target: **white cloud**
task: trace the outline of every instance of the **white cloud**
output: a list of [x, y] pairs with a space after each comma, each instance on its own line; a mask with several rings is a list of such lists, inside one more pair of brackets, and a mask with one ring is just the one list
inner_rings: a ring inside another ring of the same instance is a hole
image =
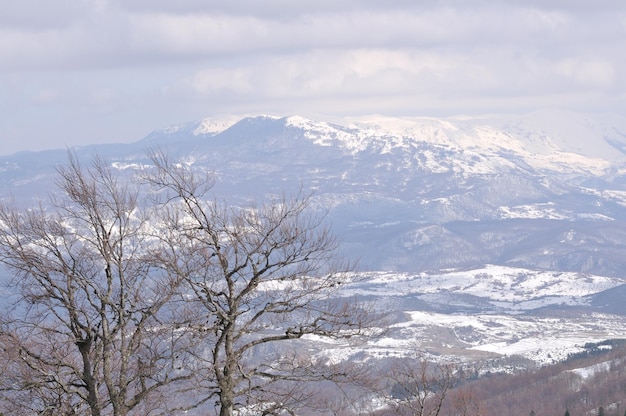
[[591, 88], [599, 87], [604, 88], [611, 87], [615, 79], [615, 70], [612, 64], [608, 61], [594, 60], [568, 59], [559, 63], [557, 67], [558, 72], [571, 79], [578, 84], [584, 87]]
[[212, 69], [201, 70], [188, 79], [183, 80], [178, 88], [184, 92], [187, 89], [194, 93], [202, 95], [209, 95], [217, 93], [238, 94], [250, 93], [254, 91], [253, 82], [254, 73], [250, 69], [246, 68], [227, 69], [225, 68], [210, 68]]

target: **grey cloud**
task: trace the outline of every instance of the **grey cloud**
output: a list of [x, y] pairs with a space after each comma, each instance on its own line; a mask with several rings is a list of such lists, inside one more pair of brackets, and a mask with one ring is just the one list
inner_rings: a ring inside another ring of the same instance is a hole
[[[134, 135], [162, 125], [217, 113], [330, 113], [345, 114], [382, 113], [406, 115], [531, 110], [544, 105], [616, 111], [623, 106], [626, 86], [621, 74], [626, 73], [626, 15], [621, 1], [589, 1], [528, 0], [495, 1], [335, 0], [245, 0], [223, 1], [189, 0], [24, 0], [11, 2], [0, 0], [3, 8], [0, 18], [0, 109], [11, 116], [0, 121], [0, 141], [15, 140], [15, 146], [69, 124], [79, 114], [82, 134], [90, 134], [91, 140], [138, 139]], [[27, 125], [30, 118], [42, 119], [51, 127], [46, 129]], [[77, 132], [65, 136], [70, 143], [82, 140]]]
[[81, 20], [85, 13], [89, 11], [89, 5], [82, 1], [70, 0], [49, 0], [45, 1], [31, 0], [22, 0], [18, 1], [4, 0], [0, 0], [0, 27], [3, 32], [9, 29], [13, 29], [33, 31], [44, 31], [57, 29], [66, 27], [74, 22]]
[[[103, 2], [99, 8], [95, 1], [81, 20], [53, 30], [32, 30], [28, 27], [6, 29], [0, 39], [0, 59], [5, 68], [19, 68], [74, 67], [152, 65], [156, 62], [182, 58], [197, 61], [244, 53], [287, 53], [308, 48], [373, 48], [434, 47], [467, 48], [482, 45], [509, 43], [513, 47], [522, 44], [532, 47], [554, 51], [571, 49], [572, 43], [615, 38], [623, 34], [624, 26], [615, 15], [585, 16], [543, 8], [489, 7], [460, 8], [442, 7], [417, 8], [405, 2], [390, 2], [397, 7], [382, 10], [381, 2], [362, 2], [360, 7], [348, 7], [342, 2], [287, 2], [274, 1], [259, 7], [257, 2], [248, 1], [207, 3], [203, 2], [121, 2]], [[300, 12], [287, 20], [290, 9]], [[286, 10], [268, 12], [283, 5]], [[335, 3], [343, 4], [343, 9]]]

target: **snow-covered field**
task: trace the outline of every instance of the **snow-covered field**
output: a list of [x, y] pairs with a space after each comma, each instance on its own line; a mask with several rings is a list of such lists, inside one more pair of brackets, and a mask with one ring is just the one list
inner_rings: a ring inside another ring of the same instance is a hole
[[581, 351], [584, 345], [609, 339], [626, 338], [626, 316], [609, 314], [591, 305], [593, 295], [625, 284], [621, 279], [575, 273], [546, 272], [490, 265], [480, 269], [463, 271], [455, 270], [433, 274], [424, 273], [413, 275], [384, 272], [367, 274], [362, 280], [349, 286], [342, 294], [349, 296], [357, 296], [375, 303], [377, 309], [391, 316], [385, 335], [361, 344], [325, 343], [322, 354], [338, 360], [348, 359], [362, 360], [419, 355], [439, 360], [467, 362], [519, 356], [540, 364], [547, 364], [565, 359], [569, 354]]
[[374, 295], [388, 297], [405, 297], [412, 296], [418, 299], [440, 303], [446, 302], [446, 298], [456, 298], [469, 295], [481, 299], [493, 307], [493, 312], [504, 310], [514, 312], [528, 311], [543, 307], [557, 305], [587, 305], [589, 296], [626, 283], [623, 279], [570, 272], [537, 271], [503, 266], [488, 265], [483, 268], [463, 271], [454, 270], [440, 273], [401, 274], [389, 272], [368, 273], [363, 281], [353, 285], [345, 294]]

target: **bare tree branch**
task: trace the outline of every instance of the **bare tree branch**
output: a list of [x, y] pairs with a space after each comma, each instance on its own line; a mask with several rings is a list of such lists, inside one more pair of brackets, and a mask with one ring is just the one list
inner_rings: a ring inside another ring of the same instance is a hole
[[0, 204], [0, 260], [14, 275], [11, 284], [15, 286], [17, 301], [2, 323], [0, 338], [3, 348], [14, 348], [19, 352], [10, 378], [3, 380], [3, 391], [13, 393], [4, 396], [18, 405], [21, 393], [38, 395], [40, 411], [53, 405], [45, 398], [54, 393], [61, 403], [67, 403], [84, 414], [86, 407], [93, 416], [104, 414], [125, 415], [150, 400], [156, 400], [166, 386], [192, 377], [184, 371], [171, 372], [170, 367], [175, 359], [177, 338], [189, 337], [184, 333], [172, 333], [168, 328], [170, 317], [167, 312], [180, 287], [181, 278], [161, 273], [148, 253], [158, 250], [148, 218], [153, 214], [139, 205], [140, 191], [127, 183], [122, 183], [101, 159], [95, 158], [88, 168], [83, 168], [74, 154], [70, 154], [68, 165], [58, 169], [58, 195], [51, 198], [51, 208], [40, 207], [23, 211], [10, 204]]
[[390, 402], [396, 409], [399, 414], [408, 414], [412, 416], [438, 416], [450, 390], [458, 383], [458, 377], [452, 364], [435, 364], [420, 360], [412, 360], [405, 358], [395, 363], [389, 373], [389, 378], [393, 384], [391, 394]]
[[203, 310], [194, 326], [203, 342], [201, 351], [196, 353], [205, 370], [204, 396], [216, 396], [220, 416], [231, 416], [237, 408], [260, 406], [260, 414], [289, 414], [311, 396], [309, 382], [347, 378], [345, 374], [324, 363], [303, 355], [285, 359], [290, 343], [311, 335], [340, 338], [347, 338], [361, 334], [372, 322], [366, 310], [352, 299], [343, 299], [337, 295], [340, 286], [352, 279], [351, 266], [338, 256], [338, 243], [324, 223], [324, 217], [311, 211], [311, 197], [301, 194], [293, 198], [281, 197], [259, 206], [240, 207], [224, 205], [209, 198], [210, 185], [188, 166], [172, 162], [161, 153], [155, 152], [151, 155], [155, 170], [146, 179], [161, 196], [161, 223], [169, 225], [168, 241], [175, 241], [162, 266], [186, 281], [191, 298]]

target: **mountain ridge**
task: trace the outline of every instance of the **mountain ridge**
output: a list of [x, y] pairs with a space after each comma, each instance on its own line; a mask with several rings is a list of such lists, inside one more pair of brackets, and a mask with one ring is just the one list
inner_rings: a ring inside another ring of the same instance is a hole
[[[259, 116], [183, 123], [157, 130], [138, 142], [125, 145], [89, 146], [74, 149], [82, 159], [97, 153], [127, 175], [148, 162], [146, 151], [155, 147], [216, 175], [215, 194], [236, 203], [302, 188], [314, 192], [316, 203], [328, 211], [349, 255], [365, 258], [371, 269], [410, 271], [488, 263], [595, 273], [616, 277], [626, 265], [616, 254], [625, 247], [622, 241], [611, 236], [626, 236], [626, 156], [615, 148], [626, 144], [621, 124], [605, 124], [605, 119], [572, 113], [550, 112], [527, 115], [439, 119], [423, 117], [403, 118], [376, 117], [344, 118], [344, 125], [297, 116]], [[50, 188], [55, 165], [65, 161], [67, 151], [22, 154], [0, 157], [0, 182], [2, 194], [26, 197]], [[602, 145], [580, 143], [581, 137], [567, 139], [567, 134], [582, 124], [590, 127], [578, 135], [596, 132], [588, 141], [603, 141]], [[587, 245], [559, 237], [566, 229], [586, 237]], [[601, 149], [584, 153], [587, 148]], [[578, 145], [580, 153], [572, 153]]]

